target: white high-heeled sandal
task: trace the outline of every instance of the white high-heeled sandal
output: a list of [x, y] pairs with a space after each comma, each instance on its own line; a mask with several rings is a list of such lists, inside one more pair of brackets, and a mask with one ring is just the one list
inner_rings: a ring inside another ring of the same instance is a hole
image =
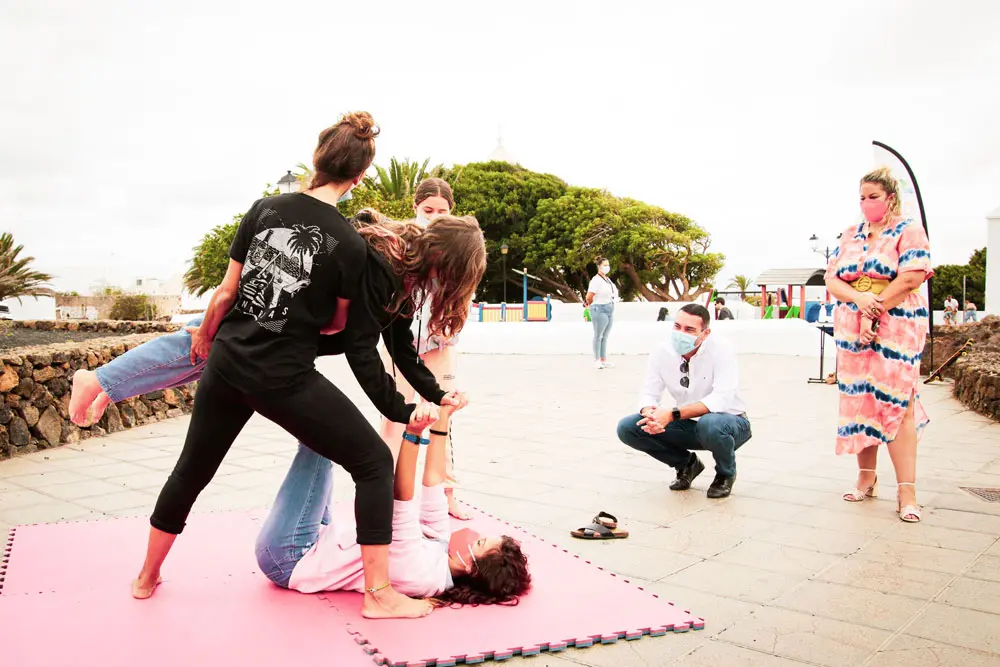
[[[899, 517], [902, 521], [913, 523], [920, 522], [921, 518], [920, 509], [918, 505], [912, 505], [900, 506], [900, 502], [898, 488], [897, 489], [897, 505]], [[915, 483], [909, 482], [897, 482], [897, 487], [901, 486], [915, 486]]]
[[[843, 494], [843, 500], [850, 502], [860, 502], [870, 497], [872, 498], [877, 497], [878, 485], [877, 473], [871, 486], [864, 490], [855, 488]], [[859, 469], [859, 472], [877, 472], [872, 469]]]

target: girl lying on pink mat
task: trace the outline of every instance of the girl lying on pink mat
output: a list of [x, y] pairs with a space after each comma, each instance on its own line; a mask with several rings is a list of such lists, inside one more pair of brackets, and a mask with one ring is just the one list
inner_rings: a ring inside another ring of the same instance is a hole
[[[395, 473], [392, 539], [389, 556], [389, 576], [392, 587], [408, 596], [430, 598], [435, 606], [494, 604], [514, 604], [530, 588], [530, 573], [519, 543], [509, 536], [481, 536], [468, 528], [452, 533], [445, 488], [446, 472], [446, 433], [432, 430], [426, 457], [421, 499], [415, 498], [416, 474], [420, 445], [429, 442], [408, 429], [404, 434]], [[339, 590], [365, 592], [361, 548], [357, 543], [353, 515], [332, 524], [329, 510], [333, 481], [332, 463], [301, 444], [256, 543], [256, 556], [262, 572], [277, 585], [305, 593]], [[453, 406], [440, 408], [442, 419], [450, 416]], [[376, 607], [374, 612], [362, 612], [370, 618], [379, 617]], [[433, 410], [437, 407], [424, 404], [416, 410]]]

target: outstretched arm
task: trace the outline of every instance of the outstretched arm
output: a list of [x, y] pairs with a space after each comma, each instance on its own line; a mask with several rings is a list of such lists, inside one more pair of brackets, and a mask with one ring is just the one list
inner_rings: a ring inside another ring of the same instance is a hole
[[192, 331], [191, 360], [192, 364], [196, 364], [198, 358], [207, 359], [211, 344], [217, 332], [222, 320], [232, 307], [238, 294], [239, 282], [243, 267], [242, 263], [231, 259], [228, 266], [227, 272], [222, 282], [213, 294], [201, 324], [196, 331]]
[[400, 501], [409, 501], [414, 498], [417, 466], [419, 455], [419, 445], [405, 438], [406, 436], [420, 438], [424, 429], [437, 418], [437, 408], [426, 403], [420, 405], [415, 409], [410, 423], [407, 427], [401, 445], [396, 467], [394, 481], [394, 499]]
[[[447, 478], [447, 456], [446, 447], [447, 435], [431, 432], [429, 436], [430, 443], [428, 447], [423, 478], [423, 486], [431, 487], [443, 484]], [[441, 406], [439, 413], [439, 421], [447, 421], [455, 410], [454, 406]]]

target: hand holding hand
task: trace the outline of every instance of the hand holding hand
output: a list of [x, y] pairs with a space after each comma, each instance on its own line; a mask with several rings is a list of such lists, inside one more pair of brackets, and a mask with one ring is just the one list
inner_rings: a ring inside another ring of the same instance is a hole
[[446, 406], [452, 406], [453, 408], [452, 412], [459, 410], [467, 406], [469, 401], [467, 396], [465, 393], [458, 390], [452, 390], [443, 396], [441, 403], [442, 409]]
[[859, 292], [854, 301], [862, 315], [867, 316], [874, 320], [878, 319], [885, 311], [884, 306], [875, 294], [871, 292]]
[[438, 407], [430, 403], [420, 403], [413, 411], [407, 426], [407, 430], [413, 433], [418, 434], [423, 433], [423, 431], [439, 419]]

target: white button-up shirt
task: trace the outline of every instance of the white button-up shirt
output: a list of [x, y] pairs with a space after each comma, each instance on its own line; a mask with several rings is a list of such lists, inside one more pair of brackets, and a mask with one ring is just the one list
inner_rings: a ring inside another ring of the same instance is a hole
[[739, 372], [736, 354], [729, 343], [715, 334], [709, 335], [688, 363], [689, 386], [685, 389], [681, 384], [682, 373], [680, 369], [684, 359], [674, 349], [668, 340], [654, 349], [650, 356], [645, 379], [639, 401], [639, 410], [650, 406], [661, 407], [661, 398], [665, 389], [673, 400], [673, 408], [701, 402], [713, 413], [745, 414], [746, 407], [739, 393]]

